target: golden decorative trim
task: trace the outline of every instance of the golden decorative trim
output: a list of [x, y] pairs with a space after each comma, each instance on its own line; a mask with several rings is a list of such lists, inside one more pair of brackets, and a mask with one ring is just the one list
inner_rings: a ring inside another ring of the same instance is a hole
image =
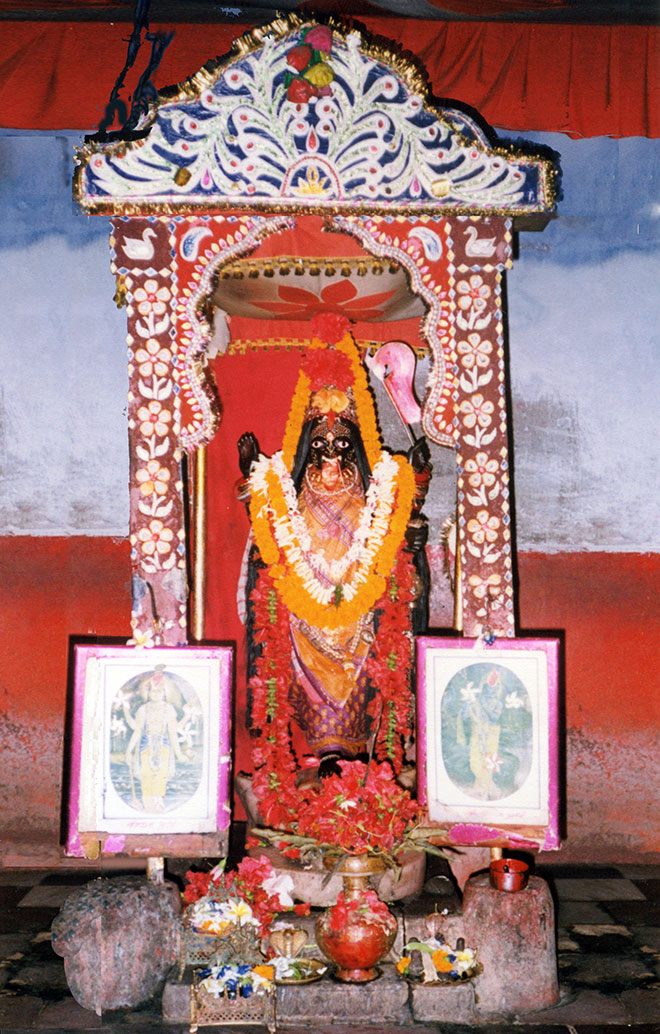
[[117, 201], [99, 201], [89, 202], [74, 196], [88, 215], [120, 216], [173, 215], [222, 215], [226, 212], [248, 216], [258, 214], [355, 215], [449, 218], [453, 216], [500, 216], [510, 218], [546, 215], [546, 209], [540, 207], [523, 209], [499, 208], [477, 208], [469, 206], [454, 206], [425, 202], [419, 205], [392, 203], [381, 200], [352, 202], [348, 201], [326, 205], [302, 200], [274, 201], [267, 199], [256, 199], [249, 202], [232, 200], [195, 203], [184, 196], [180, 200], [127, 202]]
[[284, 256], [260, 259], [239, 259], [228, 263], [218, 271], [218, 280], [250, 278], [254, 279], [263, 276], [269, 278], [277, 274], [284, 276], [291, 274], [300, 275], [307, 273], [312, 276], [324, 275], [329, 277], [338, 274], [345, 277], [364, 276], [370, 272], [375, 275], [381, 275], [388, 269], [390, 273], [395, 273], [403, 268], [393, 260], [388, 262], [381, 259], [357, 256], [348, 258], [335, 257]]
[[[289, 351], [307, 348], [309, 343], [308, 339], [269, 337], [271, 338], [249, 339], [239, 338], [231, 340], [224, 355], [241, 355], [262, 350], [274, 350]], [[355, 345], [362, 354], [371, 354], [381, 347], [384, 342], [368, 339], [354, 339]], [[424, 358], [433, 352], [428, 344], [419, 346], [410, 345], [419, 358]]]
[[194, 560], [192, 606], [192, 636], [197, 643], [202, 642], [204, 638], [205, 622], [206, 572], [206, 553], [207, 503], [206, 490], [206, 446], [199, 446], [194, 455], [194, 495], [193, 556]]

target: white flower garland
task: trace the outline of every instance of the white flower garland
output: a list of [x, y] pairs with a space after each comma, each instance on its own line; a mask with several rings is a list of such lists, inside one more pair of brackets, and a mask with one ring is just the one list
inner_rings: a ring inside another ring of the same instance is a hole
[[[290, 566], [301, 580], [310, 596], [319, 603], [328, 605], [335, 601], [336, 586], [341, 585], [342, 597], [350, 602], [360, 585], [367, 580], [389, 529], [397, 487], [398, 464], [389, 453], [383, 452], [373, 470], [364, 505], [351, 546], [340, 560], [328, 561], [319, 554], [312, 555], [311, 537], [299, 508], [295, 486], [282, 458], [282, 453], [278, 452], [270, 458], [263, 456], [258, 460], [250, 476], [250, 489], [255, 494], [260, 494], [264, 500], [261, 511], [267, 513], [277, 545], [284, 553]], [[268, 496], [268, 474], [274, 475], [278, 479], [287, 507], [287, 514], [277, 514]], [[348, 582], [342, 580], [354, 564], [356, 568]]]

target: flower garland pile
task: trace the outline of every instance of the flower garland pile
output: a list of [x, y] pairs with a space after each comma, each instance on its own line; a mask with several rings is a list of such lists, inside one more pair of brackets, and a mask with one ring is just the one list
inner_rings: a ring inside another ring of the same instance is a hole
[[224, 872], [224, 862], [207, 873], [191, 871], [186, 873], [187, 883], [182, 894], [185, 907], [184, 921], [196, 931], [214, 936], [223, 936], [232, 928], [255, 927], [263, 937], [277, 914], [290, 908], [298, 915], [309, 914], [310, 904], [294, 904], [290, 894], [293, 884], [291, 877], [276, 874], [269, 859], [262, 855], [259, 859], [244, 857], [234, 871]]
[[372, 762], [368, 767], [361, 761], [340, 762], [341, 775], [333, 774], [324, 779], [320, 788], [313, 786], [307, 789], [297, 823], [297, 837], [292, 841], [284, 841], [279, 846], [289, 857], [298, 843], [309, 842], [352, 854], [373, 854], [393, 858], [408, 832], [418, 820], [419, 812], [418, 805], [411, 798], [409, 792], [397, 784], [389, 764]]
[[341, 775], [331, 774], [319, 784], [307, 784], [298, 791], [298, 818], [290, 816], [276, 829], [255, 829], [247, 842], [248, 846], [273, 845], [284, 855], [307, 865], [320, 856], [330, 858], [337, 856], [367, 854], [380, 858], [388, 866], [398, 870], [401, 852], [405, 850], [422, 850], [442, 856], [444, 852], [429, 842], [418, 825], [421, 810], [408, 791], [395, 782], [390, 765], [371, 761], [368, 766], [359, 761], [340, 761]]

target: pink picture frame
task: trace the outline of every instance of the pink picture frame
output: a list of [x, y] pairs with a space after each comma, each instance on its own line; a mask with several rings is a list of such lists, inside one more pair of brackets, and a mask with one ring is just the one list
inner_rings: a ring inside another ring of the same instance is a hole
[[560, 847], [559, 809], [558, 684], [559, 639], [497, 637], [491, 645], [482, 640], [430, 636], [417, 638], [418, 776], [418, 798], [425, 811], [425, 819], [444, 843], [460, 846], [504, 846], [526, 850], [554, 850]]
[[232, 646], [207, 646], [140, 648], [121, 645], [74, 645], [74, 689], [67, 826], [64, 852], [74, 858], [116, 854], [185, 856], [226, 853], [231, 815], [231, 735], [233, 652]]

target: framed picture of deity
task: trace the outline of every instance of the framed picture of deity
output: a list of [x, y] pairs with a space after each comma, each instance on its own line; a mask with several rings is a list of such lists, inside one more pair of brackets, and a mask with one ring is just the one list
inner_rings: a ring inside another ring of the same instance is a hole
[[125, 853], [176, 854], [176, 837], [185, 853], [197, 854], [195, 847], [217, 846], [217, 834], [227, 834], [230, 822], [230, 770], [233, 651], [230, 646], [143, 649], [125, 646], [78, 645], [74, 646], [74, 687], [67, 854], [78, 855]]
[[425, 637], [417, 639], [418, 683], [418, 794], [431, 826], [441, 827], [448, 844], [502, 844], [523, 849], [552, 849], [559, 846], [558, 811], [558, 639], [497, 639], [490, 645], [483, 640]]

